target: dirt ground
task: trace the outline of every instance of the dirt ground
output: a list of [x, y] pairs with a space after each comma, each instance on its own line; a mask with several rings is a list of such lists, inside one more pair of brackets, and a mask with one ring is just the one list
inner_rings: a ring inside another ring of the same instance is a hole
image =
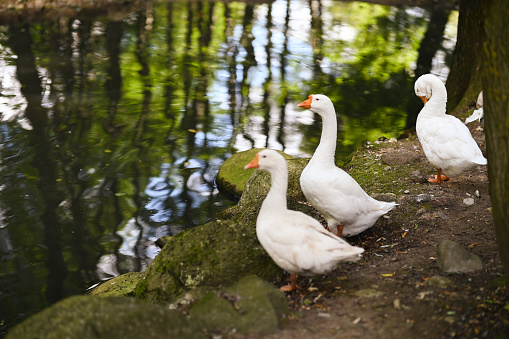
[[[393, 144], [389, 150], [380, 149], [367, 155], [365, 161], [378, 160], [384, 154], [389, 163], [401, 164], [410, 161], [412, 166], [420, 165], [427, 169], [420, 178], [412, 177], [400, 178], [409, 190], [405, 193], [396, 193], [399, 205], [371, 229], [358, 236], [346, 239], [352, 244], [365, 248], [363, 259], [356, 263], [339, 266], [329, 274], [310, 278], [298, 278], [301, 289], [286, 294], [292, 309], [289, 317], [278, 331], [262, 338], [286, 339], [303, 338], [416, 338], [417, 334], [425, 338], [509, 338], [509, 301], [504, 273], [498, 254], [488, 189], [487, 167], [481, 166], [440, 185], [427, 183], [425, 179], [433, 174], [433, 169], [423, 155], [418, 141], [406, 139]], [[436, 262], [438, 244], [443, 240], [453, 240], [469, 251], [481, 257], [485, 265], [485, 271], [472, 274], [447, 274], [439, 269]], [[452, 285], [445, 287], [432, 286], [427, 282], [434, 276], [446, 277], [452, 281]], [[472, 128], [474, 136], [482, 145], [483, 135], [480, 129]], [[467, 205], [462, 201], [466, 198], [474, 198], [475, 204]], [[419, 201], [418, 194], [424, 194], [424, 201]], [[401, 161], [396, 158], [401, 154], [406, 154]], [[233, 338], [245, 338], [234, 334]], [[285, 282], [274, 282], [281, 285]]]

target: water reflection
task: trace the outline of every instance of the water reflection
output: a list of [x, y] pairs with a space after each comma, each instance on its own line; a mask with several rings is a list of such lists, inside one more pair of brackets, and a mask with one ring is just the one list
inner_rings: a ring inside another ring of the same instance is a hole
[[[366, 140], [400, 135], [408, 121], [406, 111], [414, 98], [411, 91], [412, 76], [420, 59], [419, 44], [429, 33], [433, 11], [416, 8], [398, 8], [351, 2], [277, 0], [259, 4], [208, 2], [145, 2], [134, 12], [105, 17], [68, 17], [0, 27], [0, 110], [3, 116], [0, 125], [0, 241], [1, 329], [5, 329], [33, 313], [66, 296], [80, 293], [97, 281], [131, 271], [143, 271], [158, 252], [153, 242], [162, 235], [172, 235], [200, 224], [231, 204], [215, 189], [214, 178], [220, 165], [234, 152], [257, 147], [272, 147], [296, 156], [310, 156], [318, 143], [321, 123], [308, 111], [296, 110], [296, 104], [317, 91], [329, 95], [336, 104], [340, 123], [338, 162]], [[437, 61], [436, 50], [440, 49], [445, 60], [452, 49], [439, 44], [427, 51], [444, 76], [448, 68]], [[442, 36], [449, 9], [445, 9], [433, 37]]]

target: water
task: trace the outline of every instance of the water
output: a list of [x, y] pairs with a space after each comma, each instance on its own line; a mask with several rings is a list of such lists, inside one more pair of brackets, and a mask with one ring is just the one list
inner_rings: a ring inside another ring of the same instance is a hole
[[[419, 8], [397, 8], [354, 2], [278, 1], [257, 4], [208, 2], [149, 2], [134, 10], [30, 21], [26, 26], [0, 24], [0, 332], [68, 295], [82, 294], [89, 285], [130, 271], [144, 271], [159, 251], [153, 242], [162, 235], [173, 235], [207, 221], [214, 214], [234, 204], [218, 192], [213, 181], [219, 167], [232, 153], [257, 147], [272, 147], [298, 157], [310, 156], [318, 143], [321, 123], [309, 112], [296, 107], [312, 93], [326, 93], [334, 102], [339, 115], [338, 163], [364, 142], [399, 135], [405, 127], [407, 103], [414, 98], [411, 81], [420, 43], [428, 24], [429, 12]], [[448, 72], [446, 61], [454, 46], [457, 15], [452, 14], [441, 49], [434, 58], [433, 72], [445, 78]]]

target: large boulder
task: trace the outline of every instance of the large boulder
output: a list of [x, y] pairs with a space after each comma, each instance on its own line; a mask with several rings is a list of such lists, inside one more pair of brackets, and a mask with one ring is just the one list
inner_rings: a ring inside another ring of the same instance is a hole
[[[242, 194], [247, 182], [254, 170], [244, 170], [244, 166], [249, 163], [262, 148], [256, 148], [250, 150], [236, 153], [226, 160], [220, 168], [215, 181], [218, 188], [225, 195], [238, 199]], [[309, 161], [309, 159], [297, 159], [280, 151], [287, 161], [289, 172], [289, 187], [288, 194], [293, 196], [300, 201], [305, 200], [304, 196], [300, 188], [299, 179], [302, 171]], [[269, 177], [268, 172], [259, 171], [264, 176]], [[270, 180], [265, 182], [270, 185]]]
[[95, 296], [108, 297], [115, 297], [134, 296], [136, 287], [138, 283], [145, 273], [137, 272], [131, 272], [116, 277], [102, 283], [91, 290], [88, 294]]
[[29, 318], [11, 329], [7, 336], [8, 339], [25, 338], [67, 338], [71, 339], [106, 338], [114, 339], [119, 338], [206, 338], [203, 332], [194, 325], [182, 314], [176, 311], [169, 310], [165, 307], [132, 298], [106, 297], [102, 298], [90, 296], [75, 296], [63, 300]]
[[145, 278], [141, 280], [137, 287], [137, 297], [144, 298], [157, 302], [172, 302], [178, 295], [187, 290], [202, 286], [218, 287], [230, 284], [248, 274], [256, 274], [265, 279], [271, 281], [282, 275], [282, 270], [276, 266], [258, 242], [255, 232], [254, 221], [246, 223], [238, 223], [232, 220], [223, 220], [217, 219], [183, 232], [171, 238], [165, 245], [147, 269]]
[[209, 332], [222, 331], [220, 332], [235, 331], [246, 334], [251, 334], [256, 333], [260, 334], [272, 332], [277, 329], [282, 318], [288, 311], [286, 296], [271, 284], [253, 275], [250, 275], [243, 278], [235, 284], [219, 292], [210, 292], [201, 300], [192, 307], [189, 312], [190, 320], [197, 326]]
[[[270, 175], [260, 170], [255, 170], [249, 179], [238, 205], [223, 212], [207, 223], [185, 231], [177, 235], [165, 240], [165, 245], [148, 268], [145, 276], [138, 285], [136, 293], [137, 297], [144, 298], [157, 302], [173, 303], [177, 296], [197, 287], [218, 287], [230, 285], [246, 275], [254, 274], [270, 282], [279, 281], [283, 275], [283, 270], [276, 265], [261, 246], [256, 236], [256, 219], [262, 202], [268, 192], [270, 185]], [[301, 203], [293, 196], [288, 196], [288, 207], [295, 210], [299, 210], [318, 219], [319, 215], [311, 206]], [[295, 187], [299, 186], [298, 182], [303, 166], [294, 166], [290, 172], [290, 186]], [[299, 187], [300, 194], [296, 189], [293, 194], [298, 196], [302, 194]]]

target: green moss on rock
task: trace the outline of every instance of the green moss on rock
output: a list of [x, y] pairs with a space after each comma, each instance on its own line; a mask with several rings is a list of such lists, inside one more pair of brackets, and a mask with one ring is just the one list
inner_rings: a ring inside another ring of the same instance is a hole
[[210, 292], [205, 297], [194, 305], [189, 312], [190, 318], [198, 327], [205, 331], [223, 332], [227, 331], [231, 331], [237, 328], [241, 323], [241, 316], [229, 301], [220, 297], [215, 292]]
[[[361, 186], [368, 194], [372, 195], [376, 193], [392, 193], [397, 196], [402, 195], [404, 191], [408, 188], [408, 183], [416, 180], [413, 173], [419, 171], [419, 175], [424, 177], [433, 175], [434, 169], [426, 159], [417, 141], [416, 148], [412, 150], [404, 147], [400, 147], [400, 143], [396, 142], [394, 143], [386, 143], [367, 145], [360, 148], [352, 154], [349, 161], [346, 165], [346, 170]], [[421, 185], [422, 191], [426, 187]]]
[[90, 296], [75, 296], [63, 300], [33, 316], [14, 327], [6, 337], [10, 339], [21, 338], [68, 338], [72, 339], [105, 338], [115, 339], [119, 338], [205, 338], [204, 334], [183, 315], [175, 311], [169, 310], [165, 307], [130, 298], [123, 298], [109, 297], [101, 298]]
[[[226, 160], [220, 168], [216, 177], [216, 184], [219, 190], [226, 195], [238, 199], [242, 194], [245, 185], [254, 170], [244, 170], [244, 166], [248, 164], [255, 156], [260, 151], [264, 148], [256, 148], [250, 150], [236, 153]], [[280, 152], [286, 159], [293, 159], [293, 157], [287, 154]]]
[[[212, 287], [226, 286], [249, 274], [255, 274], [268, 281], [280, 280], [284, 271], [276, 265], [261, 246], [256, 236], [256, 221], [260, 207], [270, 187], [270, 175], [262, 171], [254, 171], [248, 181], [238, 205], [227, 210], [208, 223], [183, 232], [170, 238], [165, 238], [167, 242], [147, 270], [145, 278], [137, 285], [136, 296], [158, 302], [174, 302], [179, 295], [197, 287], [207, 286]], [[304, 199], [299, 183], [300, 174], [307, 163], [308, 159], [289, 159], [289, 187], [288, 208], [298, 210], [319, 219], [319, 214], [311, 207], [298, 201]]]
[[249, 273], [257, 274], [268, 280], [276, 279], [281, 276], [283, 272], [269, 257], [259, 243], [256, 237], [254, 220], [249, 223], [242, 224], [229, 220], [214, 220], [204, 225], [199, 226], [181, 233], [171, 238], [146, 271], [146, 276], [137, 287], [137, 296], [158, 302], [171, 302], [180, 294], [185, 291], [200, 286], [211, 286], [216, 287], [230, 284]]
[[144, 275], [144, 273], [138, 272], [131, 272], [118, 276], [103, 283], [99, 285], [90, 291], [89, 294], [94, 296], [109, 297], [117, 297], [134, 296], [135, 292], [136, 286], [140, 280]]
[[277, 329], [282, 318], [288, 311], [288, 306], [284, 294], [271, 284], [261, 279], [254, 275], [250, 275], [241, 279], [235, 284], [217, 293], [210, 293], [199, 302], [192, 307], [189, 313], [191, 321], [207, 331], [223, 331], [234, 330], [244, 334], [263, 333], [269, 333]]

